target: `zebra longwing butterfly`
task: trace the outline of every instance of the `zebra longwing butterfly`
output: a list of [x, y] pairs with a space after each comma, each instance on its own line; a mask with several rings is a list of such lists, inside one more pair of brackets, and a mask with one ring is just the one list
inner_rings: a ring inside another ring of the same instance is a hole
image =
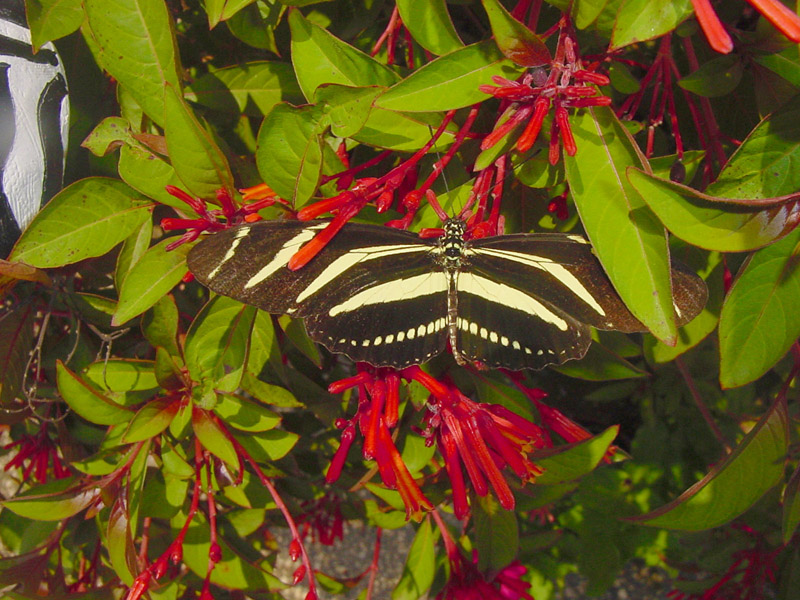
[[[332, 351], [377, 366], [403, 367], [424, 362], [441, 352], [449, 341], [457, 362], [479, 362], [491, 367], [539, 369], [583, 356], [591, 342], [589, 327], [634, 332], [647, 329], [631, 314], [613, 288], [586, 239], [566, 234], [512, 234], [465, 241], [463, 220], [450, 219], [441, 238], [424, 239], [411, 232], [367, 224], [347, 224], [312, 262], [296, 272], [286, 267], [293, 254], [327, 225], [328, 221], [263, 221], [231, 228], [207, 238], [190, 251], [187, 264], [199, 281], [214, 291], [273, 313], [283, 313], [303, 319], [310, 337]], [[673, 268], [674, 303], [680, 326], [696, 316], [705, 304], [706, 287], [697, 276], [681, 268]]]

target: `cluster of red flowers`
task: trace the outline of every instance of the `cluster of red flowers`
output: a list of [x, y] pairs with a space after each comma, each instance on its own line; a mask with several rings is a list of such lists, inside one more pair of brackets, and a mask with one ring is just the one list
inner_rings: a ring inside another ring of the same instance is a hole
[[47, 481], [49, 467], [52, 462], [52, 475], [57, 479], [62, 479], [70, 476], [70, 471], [63, 463], [58, 453], [57, 447], [49, 436], [47, 424], [43, 423], [36, 435], [24, 435], [12, 442], [3, 446], [4, 450], [18, 449], [17, 453], [4, 467], [5, 472], [17, 468], [22, 468], [22, 480], [28, 480], [32, 475], [34, 480], [43, 483]]

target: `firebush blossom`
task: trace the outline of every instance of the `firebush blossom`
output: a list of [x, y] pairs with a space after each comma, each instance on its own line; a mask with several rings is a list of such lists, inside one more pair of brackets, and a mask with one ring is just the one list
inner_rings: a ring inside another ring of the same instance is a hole
[[23, 435], [17, 440], [3, 446], [4, 450], [18, 449], [17, 454], [5, 465], [4, 470], [8, 471], [18, 467], [22, 468], [22, 479], [27, 480], [32, 476], [34, 480], [43, 483], [47, 481], [48, 469], [51, 462], [53, 475], [57, 479], [70, 477], [70, 471], [63, 463], [58, 454], [56, 446], [51, 439], [48, 433], [46, 424], [43, 424], [38, 432], [34, 435]]
[[[718, 52], [725, 54], [730, 53], [733, 49], [733, 41], [711, 5], [711, 0], [691, 0], [698, 21], [711, 47]], [[779, 0], [749, 0], [747, 1], [789, 39], [794, 42], [800, 42], [800, 17]]]
[[496, 75], [492, 79], [496, 85], [482, 85], [478, 88], [483, 92], [510, 102], [493, 131], [482, 140], [481, 149], [485, 150], [494, 146], [510, 133], [525, 123], [525, 127], [515, 143], [516, 150], [524, 152], [530, 149], [537, 140], [546, 116], [553, 109], [553, 118], [550, 131], [549, 160], [554, 166], [559, 160], [559, 138], [568, 156], [575, 156], [577, 148], [569, 123], [569, 109], [596, 106], [609, 106], [612, 98], [600, 95], [595, 86], [609, 84], [608, 76], [582, 68], [575, 48], [575, 44], [566, 27], [562, 27], [555, 58], [548, 74], [541, 67], [530, 70], [518, 81], [512, 81]]

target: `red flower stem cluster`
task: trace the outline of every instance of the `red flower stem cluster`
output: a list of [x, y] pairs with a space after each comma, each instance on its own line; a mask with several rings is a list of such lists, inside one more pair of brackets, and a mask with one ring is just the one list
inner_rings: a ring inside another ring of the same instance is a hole
[[542, 4], [542, 0], [519, 0], [516, 6], [512, 9], [511, 14], [518, 20], [525, 23], [531, 31], [535, 32]]
[[[301, 503], [302, 513], [297, 519], [298, 525], [302, 527], [301, 534], [304, 538], [311, 532], [312, 540], [316, 540], [323, 545], [330, 546], [334, 544], [337, 539], [343, 540], [343, 519], [340, 507], [341, 502], [340, 498], [332, 494], [326, 494], [318, 499]], [[299, 554], [292, 559], [295, 561]]]
[[[249, 222], [261, 219], [256, 213], [280, 200], [276, 194], [264, 186], [258, 188], [263, 194], [254, 202], [237, 207], [233, 199], [225, 189], [217, 189], [216, 198], [222, 209], [209, 210], [205, 200], [194, 197], [177, 187], [168, 184], [165, 189], [170, 194], [187, 204], [198, 217], [193, 219], [177, 218], [163, 218], [160, 226], [166, 231], [181, 229], [187, 230], [181, 237], [167, 245], [167, 250], [172, 250], [183, 244], [196, 240], [202, 233], [222, 230], [245, 221]], [[245, 201], [250, 199], [246, 193], [244, 197]]]
[[[449, 111], [429, 141], [408, 159], [379, 178], [362, 180], [351, 189], [342, 192], [334, 197], [322, 200], [301, 209], [298, 213], [299, 220], [310, 220], [329, 212], [336, 212], [334, 219], [310, 241], [300, 248], [290, 260], [288, 265], [291, 270], [297, 270], [303, 267], [321, 251], [347, 222], [355, 216], [367, 204], [374, 201], [378, 212], [384, 212], [390, 208], [394, 202], [395, 191], [415, 172], [419, 162], [443, 134], [457, 111]], [[401, 203], [406, 212], [406, 217], [398, 222], [391, 222], [386, 225], [406, 228], [420, 206], [421, 198], [426, 194], [427, 188], [410, 190], [403, 198]]]
[[568, 20], [565, 16], [559, 23], [560, 32], [554, 60], [548, 76], [542, 69], [534, 69], [525, 74], [520, 81], [511, 81], [498, 76], [492, 77], [496, 85], [481, 85], [479, 90], [511, 103], [501, 116], [492, 132], [485, 137], [481, 144], [481, 149], [485, 150], [495, 145], [524, 123], [526, 123], [515, 144], [516, 151], [525, 152], [532, 148], [538, 137], [546, 115], [553, 109], [553, 118], [550, 129], [549, 160], [554, 166], [560, 158], [560, 139], [566, 153], [571, 157], [578, 151], [570, 126], [568, 109], [595, 106], [609, 106], [612, 98], [600, 95], [594, 85], [606, 85], [610, 82], [607, 76], [582, 68]]
[[292, 541], [289, 549], [292, 560], [302, 559], [303, 570], [301, 579], [294, 582], [295, 584], [304, 578], [306, 573], [311, 574], [308, 578], [309, 590], [304, 600], [318, 600], [318, 594], [316, 590], [316, 582], [312, 565], [296, 522], [288, 508], [272, 482], [264, 473], [260, 466], [228, 430], [224, 424], [217, 416], [212, 415], [216, 422], [226, 436], [233, 445], [236, 453], [242, 462], [249, 463], [259, 480], [269, 492], [278, 508], [281, 512], [292, 535]]
[[[711, 4], [711, 0], [691, 0], [698, 21], [710, 45], [715, 51], [725, 54], [730, 53], [733, 49], [733, 41], [720, 20]], [[800, 17], [779, 0], [749, 0], [747, 1], [789, 39], [796, 43], [800, 42]]]
[[[53, 476], [57, 479], [62, 479], [70, 476], [70, 471], [63, 463], [59, 457], [57, 448], [49, 436], [47, 423], [43, 422], [35, 435], [22, 435], [19, 439], [2, 446], [3, 450], [18, 449], [16, 455], [4, 466], [4, 472], [18, 467], [22, 469], [21, 477], [24, 482], [32, 475], [35, 480], [45, 484], [47, 480], [48, 467], [52, 461]], [[27, 466], [22, 466], [27, 460]]]

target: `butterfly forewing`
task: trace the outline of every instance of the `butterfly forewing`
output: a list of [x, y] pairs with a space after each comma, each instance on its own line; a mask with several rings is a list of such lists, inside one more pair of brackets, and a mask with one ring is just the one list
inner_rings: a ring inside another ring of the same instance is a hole
[[189, 254], [188, 265], [199, 281], [214, 291], [274, 313], [284, 313], [303, 318], [310, 337], [331, 350], [377, 366], [406, 366], [423, 362], [444, 349], [446, 336], [446, 277], [429, 256], [436, 240], [424, 240], [409, 232], [361, 224], [347, 225], [307, 266], [292, 272], [286, 266], [291, 256], [327, 225], [328, 221], [265, 221], [224, 230], [199, 244]]

